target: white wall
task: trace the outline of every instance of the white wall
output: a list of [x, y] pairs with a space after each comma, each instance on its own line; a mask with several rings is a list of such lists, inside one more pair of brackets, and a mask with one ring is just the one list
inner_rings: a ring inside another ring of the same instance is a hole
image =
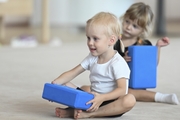
[[[90, 0], [49, 0], [49, 12], [50, 24], [53, 25], [85, 25], [85, 23], [87, 20], [98, 12], [102, 11], [106, 11], [111, 12], [118, 16], [118, 17], [123, 14], [128, 7], [132, 4], [133, 0]], [[31, 23], [35, 25], [40, 23], [41, 21], [41, 0], [34, 0], [34, 13], [31, 20]]]
[[[55, 26], [58, 25], [76, 25], [76, 26], [80, 25], [84, 25], [87, 20], [88, 19], [98, 12], [103, 11], [108, 11], [113, 13], [118, 16], [122, 15], [125, 11], [131, 4], [136, 2], [140, 2], [140, 1], [150, 5], [156, 17], [157, 0], [49, 0], [49, 14], [50, 24]], [[165, 15], [166, 20], [180, 20], [180, 14], [177, 13], [180, 11], [180, 6], [179, 8], [180, 1], [178, 0], [164, 0], [165, 2]], [[34, 0], [34, 9], [32, 17], [30, 19], [30, 23], [33, 25], [40, 25], [41, 21], [41, 4], [42, 0]], [[5, 21], [10, 23], [13, 22], [21, 22], [29, 20], [29, 16], [28, 18], [19, 17], [11, 16], [13, 17], [6, 18]]]
[[[180, 20], [180, 14], [178, 12], [180, 11], [180, 7], [179, 4], [180, 6], [180, 1], [178, 0], [164, 0], [165, 17], [167, 20], [178, 20], [176, 19]], [[156, 17], [157, 3], [158, 0], [134, 0], [134, 2], [143, 2], [151, 6], [152, 9]]]
[[176, 18], [180, 20], [180, 12], [179, 14], [180, 8], [180, 1], [178, 0], [165, 0], [166, 4], [165, 6], [166, 10], [166, 13], [167, 19], [173, 18], [176, 19]]

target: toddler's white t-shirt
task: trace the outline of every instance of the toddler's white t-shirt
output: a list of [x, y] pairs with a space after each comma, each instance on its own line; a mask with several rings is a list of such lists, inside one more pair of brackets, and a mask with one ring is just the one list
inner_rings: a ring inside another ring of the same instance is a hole
[[103, 64], [99, 64], [97, 63], [98, 59], [98, 57], [93, 56], [90, 54], [81, 62], [81, 66], [86, 70], [90, 70], [90, 74], [89, 76], [91, 84], [91, 90], [102, 94], [104, 93], [108, 93], [112, 91], [117, 87], [117, 83], [116, 80], [120, 78], [127, 78], [126, 95], [128, 91], [128, 81], [130, 74], [130, 70], [126, 62], [123, 57], [120, 56], [118, 52], [113, 56], [114, 57], [107, 62]]

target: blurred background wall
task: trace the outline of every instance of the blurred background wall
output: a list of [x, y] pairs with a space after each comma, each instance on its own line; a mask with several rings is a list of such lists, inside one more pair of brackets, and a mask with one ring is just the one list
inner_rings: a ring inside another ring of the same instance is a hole
[[[84, 26], [87, 20], [98, 12], [102, 11], [106, 11], [111, 12], [118, 16], [122, 15], [127, 8], [128, 8], [131, 3], [132, 5], [133, 0], [128, 0], [124, 1], [118, 0], [72, 0], [50, 0], [49, 5], [49, 12], [50, 24], [53, 25], [67, 25]], [[40, 23], [41, 21], [40, 12], [41, 10], [42, 9], [37, 6], [41, 6], [41, 0], [37, 0], [39, 1], [34, 1], [34, 5], [35, 3], [36, 5], [35, 11], [36, 9], [38, 12], [34, 14], [31, 20], [32, 25], [36, 25]]]
[[[118, 16], [122, 15], [125, 11], [132, 3], [141, 1], [146, 3], [150, 5], [152, 9], [156, 16], [157, 0], [72, 0], [49, 0], [49, 16], [50, 24], [53, 25], [70, 25], [68, 24], [75, 25], [84, 25], [86, 20], [88, 19], [98, 12], [103, 11], [108, 11], [113, 13]], [[30, 22], [31, 25], [39, 25], [41, 22], [41, 10], [42, 0], [33, 0], [33, 13], [31, 17], [30, 18], [25, 16], [17, 17], [13, 16], [13, 20], [12, 17], [7, 17], [5, 21], [7, 23], [26, 22]], [[165, 2], [165, 15], [167, 20], [180, 20], [180, 14], [176, 14], [180, 9], [179, 7], [180, 1], [176, 0], [164, 0]]]
[[[157, 14], [157, 1], [159, 0], [47, 0], [48, 2], [48, 8], [47, 12], [48, 22], [48, 27], [51, 29], [48, 31], [46, 31], [47, 38], [51, 40], [54, 36], [56, 37], [60, 37], [64, 39], [69, 40], [68, 39], [64, 37], [67, 36], [70, 29], [70, 32], [74, 31], [76, 34], [79, 29], [80, 28], [84, 28], [85, 24], [87, 20], [88, 19], [98, 12], [102, 11], [106, 11], [111, 12], [118, 16], [118, 17], [122, 15], [128, 8], [130, 5], [136, 2], [143, 2], [151, 6], [152, 9], [155, 15], [155, 17], [154, 21], [156, 20]], [[43, 18], [42, 20], [42, 13], [45, 11], [42, 11], [43, 1], [46, 1], [44, 0], [32, 0], [32, 14], [28, 15], [4, 15], [3, 18], [3, 23], [6, 28], [5, 39], [5, 43], [10, 43], [6, 41], [10, 41], [14, 36], [18, 36], [22, 34], [31, 34], [37, 37], [38, 41], [39, 40], [41, 39], [41, 35], [42, 29], [41, 30]], [[180, 10], [179, 6], [180, 2], [179, 0], [162, 0], [164, 3], [164, 8], [165, 24], [165, 29], [167, 29], [167, 33], [176, 33], [174, 32], [180, 31], [180, 29], [176, 26], [180, 25], [180, 14], [177, 14]], [[0, 6], [0, 8], [2, 3], [1, 1], [16, 1], [16, 0], [0, 0]], [[19, 4], [20, 2], [25, 0], [17, 0], [18, 2], [13, 3], [15, 4]], [[59, 31], [63, 29], [64, 31], [65, 29], [64, 33], [60, 33]], [[18, 8], [22, 10], [19, 11], [23, 11], [23, 8]], [[18, 29], [17, 29], [20, 25], [22, 27]], [[9, 34], [7, 34], [8, 29], [9, 30]], [[171, 25], [167, 24], [171, 22]], [[48, 33], [49, 31], [49, 35], [48, 37]], [[2, 12], [1, 10], [0, 13]], [[172, 28], [173, 25], [173, 30]]]

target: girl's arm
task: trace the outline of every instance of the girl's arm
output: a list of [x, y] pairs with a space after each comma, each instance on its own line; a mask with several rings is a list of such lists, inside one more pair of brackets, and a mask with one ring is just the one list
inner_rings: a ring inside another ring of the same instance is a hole
[[51, 82], [53, 83], [51, 84], [64, 84], [70, 81], [80, 74], [86, 70], [79, 64], [79, 65], [70, 70], [63, 73], [57, 78]]
[[157, 66], [159, 64], [160, 58], [160, 47], [156, 45], [157, 47]]
[[164, 38], [158, 40], [156, 44], [156, 45], [158, 49], [158, 53], [156, 54], [158, 55], [157, 58], [157, 66], [159, 64], [160, 58], [160, 48], [165, 46], [169, 45], [170, 41], [168, 37], [164, 37]]

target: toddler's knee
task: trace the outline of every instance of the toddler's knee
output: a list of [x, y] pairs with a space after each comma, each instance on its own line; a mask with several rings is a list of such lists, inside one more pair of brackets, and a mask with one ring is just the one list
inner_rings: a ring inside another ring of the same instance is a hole
[[124, 98], [123, 102], [123, 106], [128, 109], [129, 109], [129, 110], [133, 108], [136, 103], [136, 99], [135, 99], [134, 95], [130, 94], [127, 94]]

